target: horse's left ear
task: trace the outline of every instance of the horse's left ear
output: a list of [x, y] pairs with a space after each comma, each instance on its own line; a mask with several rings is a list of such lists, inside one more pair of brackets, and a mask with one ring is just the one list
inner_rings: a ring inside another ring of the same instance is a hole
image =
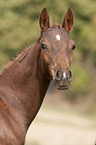
[[74, 23], [74, 15], [72, 10], [70, 9], [72, 8], [69, 8], [65, 16], [62, 26], [68, 33], [72, 30]]
[[46, 8], [45, 8], [43, 9], [42, 10], [40, 14], [39, 21], [39, 22], [41, 30], [42, 31], [43, 31], [49, 27], [49, 16]]

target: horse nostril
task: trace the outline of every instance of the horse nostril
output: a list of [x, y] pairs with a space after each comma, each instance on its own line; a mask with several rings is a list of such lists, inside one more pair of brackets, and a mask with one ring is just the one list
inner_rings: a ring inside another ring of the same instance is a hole
[[60, 81], [62, 77], [62, 73], [59, 71], [57, 71], [56, 74], [56, 78], [54, 78], [58, 81]]
[[71, 81], [73, 76], [72, 73], [72, 71], [69, 71], [69, 74], [68, 81]]

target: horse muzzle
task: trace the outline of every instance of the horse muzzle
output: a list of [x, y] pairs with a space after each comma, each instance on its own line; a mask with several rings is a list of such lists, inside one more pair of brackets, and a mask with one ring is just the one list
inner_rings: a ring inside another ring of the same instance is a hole
[[69, 70], [65, 71], [57, 70], [54, 75], [54, 79], [53, 79], [57, 89], [61, 90], [65, 90], [69, 88], [70, 84], [71, 81], [73, 77], [72, 73], [73, 72]]

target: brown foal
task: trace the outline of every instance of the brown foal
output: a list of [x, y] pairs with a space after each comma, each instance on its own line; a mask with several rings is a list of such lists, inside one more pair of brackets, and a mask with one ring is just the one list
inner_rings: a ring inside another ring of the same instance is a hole
[[41, 35], [39, 38], [34, 44], [29, 47], [14, 60], [6, 69], [1, 72], [0, 77], [0, 145], [23, 145], [24, 143], [26, 133], [29, 126], [32, 121], [36, 115], [41, 105], [51, 80], [53, 80], [57, 88], [62, 90], [67, 89], [69, 88], [71, 80], [72, 80], [72, 73], [69, 67], [72, 61], [72, 57], [73, 51], [75, 48], [75, 44], [73, 40], [69, 37], [68, 33], [72, 30], [74, 21], [74, 16], [72, 10], [69, 8], [65, 16], [62, 26], [60, 25], [56, 25], [50, 26], [49, 21], [49, 16], [45, 7], [41, 12], [39, 20], [40, 27], [41, 29]]

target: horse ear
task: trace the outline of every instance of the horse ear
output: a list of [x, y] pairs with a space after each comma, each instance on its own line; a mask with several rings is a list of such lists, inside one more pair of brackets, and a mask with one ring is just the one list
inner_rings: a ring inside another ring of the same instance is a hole
[[68, 33], [72, 30], [74, 22], [74, 15], [72, 10], [70, 9], [72, 8], [69, 8], [65, 16], [62, 26]]
[[45, 8], [43, 9], [42, 10], [40, 14], [39, 21], [39, 22], [41, 30], [42, 31], [43, 31], [49, 27], [49, 16], [46, 8]]

